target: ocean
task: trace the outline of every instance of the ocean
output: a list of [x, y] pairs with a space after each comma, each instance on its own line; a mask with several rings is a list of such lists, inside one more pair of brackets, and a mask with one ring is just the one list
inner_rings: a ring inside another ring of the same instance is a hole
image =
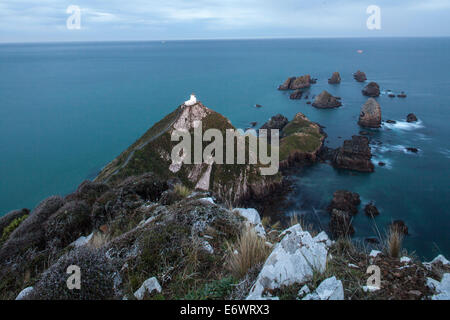
[[[291, 118], [299, 111], [325, 127], [328, 147], [337, 147], [360, 131], [357, 122], [360, 108], [367, 99], [360, 93], [364, 85], [355, 81], [351, 74], [359, 69], [366, 73], [369, 81], [375, 81], [381, 85], [382, 94], [377, 100], [381, 105], [383, 118], [398, 121], [373, 131], [372, 144], [375, 164], [382, 160], [387, 165], [383, 167], [376, 166], [375, 173], [367, 174], [336, 170], [326, 164], [319, 164], [298, 170], [294, 175], [294, 191], [289, 196], [292, 203], [285, 213], [303, 213], [322, 226], [328, 223], [328, 214], [324, 211], [336, 189], [345, 189], [360, 193], [363, 204], [373, 200], [381, 213], [375, 220], [377, 228], [382, 232], [392, 220], [401, 219], [406, 222], [410, 234], [405, 240], [405, 248], [428, 260], [439, 252], [450, 257], [450, 127], [447, 123], [450, 119], [450, 38], [343, 38], [339, 39], [303, 39], [82, 43], [24, 44], [0, 44], [0, 215], [17, 208], [32, 208], [41, 200], [53, 194], [68, 194], [87, 178], [93, 178], [99, 170], [137, 139], [152, 125], [187, 99], [192, 91], [207, 106], [228, 117], [236, 127], [246, 129], [252, 120], [261, 125], [271, 116], [280, 113]], [[288, 92], [277, 91], [278, 87], [287, 77], [310, 74], [319, 81], [310, 88], [310, 96], [325, 90], [342, 98], [343, 107], [331, 110], [320, 110], [307, 105], [305, 100], [290, 100]], [[375, 222], [365, 216], [361, 208], [354, 221], [356, 240], [376, 235]], [[340, 85], [328, 85], [327, 80], [335, 70], [341, 73], [342, 81]], [[386, 90], [408, 93], [406, 99], [387, 97]], [[412, 112], [418, 116], [419, 123], [406, 123], [406, 115]], [[405, 147], [419, 148], [418, 154], [406, 152]]]

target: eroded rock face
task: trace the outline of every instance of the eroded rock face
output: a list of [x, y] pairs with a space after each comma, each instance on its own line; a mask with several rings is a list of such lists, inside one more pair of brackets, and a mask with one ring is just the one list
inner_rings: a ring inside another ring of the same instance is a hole
[[411, 113], [407, 115], [407, 122], [416, 122], [418, 120], [415, 114], [413, 113]]
[[328, 207], [328, 211], [331, 212], [335, 209], [342, 210], [340, 211], [345, 211], [353, 215], [357, 214], [358, 210], [357, 206], [361, 203], [359, 194], [352, 192], [344, 190], [339, 190], [334, 192], [332, 201]]
[[352, 140], [345, 140], [343, 146], [335, 151], [333, 161], [333, 165], [337, 168], [347, 169], [364, 172], [374, 172], [374, 166], [371, 160], [372, 156], [368, 138], [361, 136], [352, 136]]
[[283, 84], [279, 86], [278, 90], [289, 90], [291, 85], [292, 81], [296, 79], [296, 77], [291, 77], [287, 79]]
[[286, 117], [280, 114], [277, 114], [269, 119], [266, 123], [262, 125], [260, 129], [266, 129], [267, 131], [267, 136], [269, 140], [271, 137], [271, 130], [273, 129], [277, 129], [281, 131], [288, 123], [289, 121]]
[[355, 232], [353, 227], [351, 223], [351, 216], [348, 212], [336, 209], [333, 209], [331, 213], [331, 217], [329, 225], [332, 234], [334, 238], [347, 237], [352, 236]]
[[309, 74], [307, 75], [301, 76], [297, 78], [291, 82], [290, 89], [295, 90], [299, 89], [308, 88], [311, 86], [311, 78]]
[[312, 106], [316, 107], [317, 108], [336, 108], [341, 106], [343, 104], [337, 98], [331, 95], [331, 94], [324, 90], [324, 91], [317, 96], [312, 104]]
[[279, 288], [284, 285], [290, 285], [294, 283], [301, 283], [311, 279], [315, 271], [324, 272], [328, 253], [328, 247], [331, 243], [326, 234], [323, 232], [313, 238], [308, 232], [303, 231], [301, 227], [297, 224], [281, 233], [282, 239], [275, 247], [266, 261], [253, 286], [247, 298], [249, 300], [257, 300], [267, 298], [272, 298], [266, 296], [266, 292]]
[[378, 97], [380, 94], [380, 89], [379, 85], [375, 82], [370, 82], [362, 91], [363, 95], [371, 97]]
[[365, 73], [360, 71], [359, 69], [353, 76], [355, 80], [359, 82], [363, 82], [367, 80], [367, 78]]
[[435, 293], [431, 298], [433, 300], [450, 300], [450, 273], [445, 273], [443, 276], [441, 281], [439, 282], [431, 278], [428, 278], [427, 283], [428, 287], [432, 289]]
[[369, 98], [365, 104], [362, 107], [360, 112], [358, 124], [361, 126], [365, 127], [378, 128], [381, 126], [381, 108], [378, 102], [373, 98]]
[[339, 84], [341, 82], [341, 78], [339, 72], [334, 72], [331, 77], [332, 78], [328, 79], [328, 83], [331, 84]]

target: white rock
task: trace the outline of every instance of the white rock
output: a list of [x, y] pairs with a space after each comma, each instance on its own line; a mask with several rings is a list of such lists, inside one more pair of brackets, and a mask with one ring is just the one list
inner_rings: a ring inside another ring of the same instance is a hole
[[450, 265], [450, 262], [441, 254], [436, 257], [430, 262], [424, 262], [423, 265], [429, 270], [431, 269], [432, 265], [433, 265], [439, 262], [443, 264], [444, 265]]
[[382, 253], [381, 251], [376, 250], [372, 250], [369, 255], [369, 256], [374, 258], [378, 256], [378, 255]]
[[22, 300], [26, 297], [33, 291], [33, 287], [29, 286], [31, 287], [28, 287], [22, 290], [17, 296], [15, 300]]
[[192, 93], [189, 100], [185, 101], [184, 105], [189, 106], [195, 105], [197, 102], [196, 96], [193, 94]]
[[315, 241], [308, 232], [304, 232], [298, 224], [286, 230], [282, 234], [284, 236], [280, 242], [276, 244], [272, 252], [266, 261], [260, 273], [247, 298], [249, 300], [255, 300], [264, 299], [263, 292], [267, 289], [273, 289], [278, 288], [284, 285], [290, 285], [294, 283], [303, 283], [311, 279], [315, 271], [324, 272], [327, 259], [327, 246], [321, 241]]
[[364, 292], [373, 292], [378, 290], [381, 288], [374, 286], [363, 286], [362, 288]]
[[411, 258], [407, 257], [408, 256], [404, 256], [400, 258], [400, 262], [403, 263], [409, 263], [411, 262]]
[[435, 294], [430, 298], [433, 300], [450, 300], [450, 273], [445, 273], [442, 278], [441, 282], [439, 282], [433, 279], [429, 278], [427, 280], [427, 284], [430, 288], [431, 289], [435, 291]]
[[344, 294], [342, 282], [338, 280], [333, 275], [333, 277], [325, 279], [317, 288], [314, 293], [308, 295], [302, 300], [344, 300]]
[[350, 263], [349, 262], [348, 267], [353, 268], [359, 269], [359, 267], [357, 265]]
[[144, 281], [144, 282], [140, 288], [134, 293], [134, 296], [139, 300], [143, 300], [144, 296], [147, 291], [150, 295], [153, 291], [157, 291], [159, 294], [162, 290], [162, 289], [158, 281], [155, 277], [153, 277]]
[[213, 248], [209, 242], [205, 240], [205, 241], [202, 242], [202, 248], [207, 252], [211, 254], [215, 253]]
[[201, 201], [208, 202], [212, 204], [215, 204], [214, 199], [211, 197], [206, 197], [208, 198], [204, 198], [198, 199]]
[[258, 211], [252, 208], [237, 208], [232, 211], [237, 213], [241, 216], [246, 219], [246, 223], [250, 226], [252, 226], [257, 234], [262, 237], [265, 237], [266, 233], [264, 228], [261, 222], [261, 219], [259, 214]]
[[331, 240], [330, 240], [326, 232], [323, 231], [314, 237], [314, 241], [319, 242], [323, 242], [325, 243], [327, 247], [329, 247], [335, 242]]
[[306, 285], [305, 285], [299, 290], [298, 295], [300, 297], [302, 297], [307, 294], [310, 293], [310, 290], [308, 286]]
[[82, 236], [80, 237], [71, 244], [72, 245], [77, 248], [86, 245], [92, 239], [93, 235], [93, 233], [91, 233], [91, 234], [86, 237], [87, 236]]

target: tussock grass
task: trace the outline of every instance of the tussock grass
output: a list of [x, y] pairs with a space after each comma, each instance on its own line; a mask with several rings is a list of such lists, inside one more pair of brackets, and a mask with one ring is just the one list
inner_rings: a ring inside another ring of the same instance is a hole
[[397, 258], [402, 254], [403, 234], [396, 228], [390, 228], [387, 234], [386, 238], [385, 249], [390, 257]]
[[[236, 278], [240, 279], [245, 276], [252, 267], [256, 265], [264, 262], [270, 253], [270, 248], [266, 245], [265, 240], [257, 235], [253, 228], [247, 227], [242, 232], [234, 246], [227, 243], [228, 255], [229, 255], [228, 266], [231, 272]], [[234, 253], [236, 249], [237, 253]]]
[[189, 188], [181, 184], [177, 184], [174, 186], [174, 190], [180, 197], [185, 198], [189, 196], [192, 192]]

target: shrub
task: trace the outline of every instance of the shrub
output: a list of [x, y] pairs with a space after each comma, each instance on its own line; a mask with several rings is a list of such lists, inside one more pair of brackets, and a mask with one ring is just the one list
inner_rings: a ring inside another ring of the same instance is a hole
[[[245, 228], [242, 232], [238, 239], [235, 248], [228, 243], [229, 259], [229, 267], [234, 276], [240, 279], [245, 276], [249, 269], [258, 264], [264, 262], [270, 253], [270, 249], [266, 244], [264, 239], [257, 235], [253, 228]], [[234, 253], [236, 249], [238, 253]]]
[[[85, 247], [81, 247], [71, 251], [62, 257], [54, 264], [42, 274], [41, 278], [36, 284], [32, 293], [30, 294], [29, 299], [36, 300], [86, 300], [109, 299], [115, 298], [114, 282], [115, 270], [109, 259], [106, 258], [103, 250], [95, 250]], [[80, 267], [81, 271], [81, 289], [68, 290], [67, 281], [70, 275], [66, 273], [67, 269], [70, 265], [75, 265]]]

